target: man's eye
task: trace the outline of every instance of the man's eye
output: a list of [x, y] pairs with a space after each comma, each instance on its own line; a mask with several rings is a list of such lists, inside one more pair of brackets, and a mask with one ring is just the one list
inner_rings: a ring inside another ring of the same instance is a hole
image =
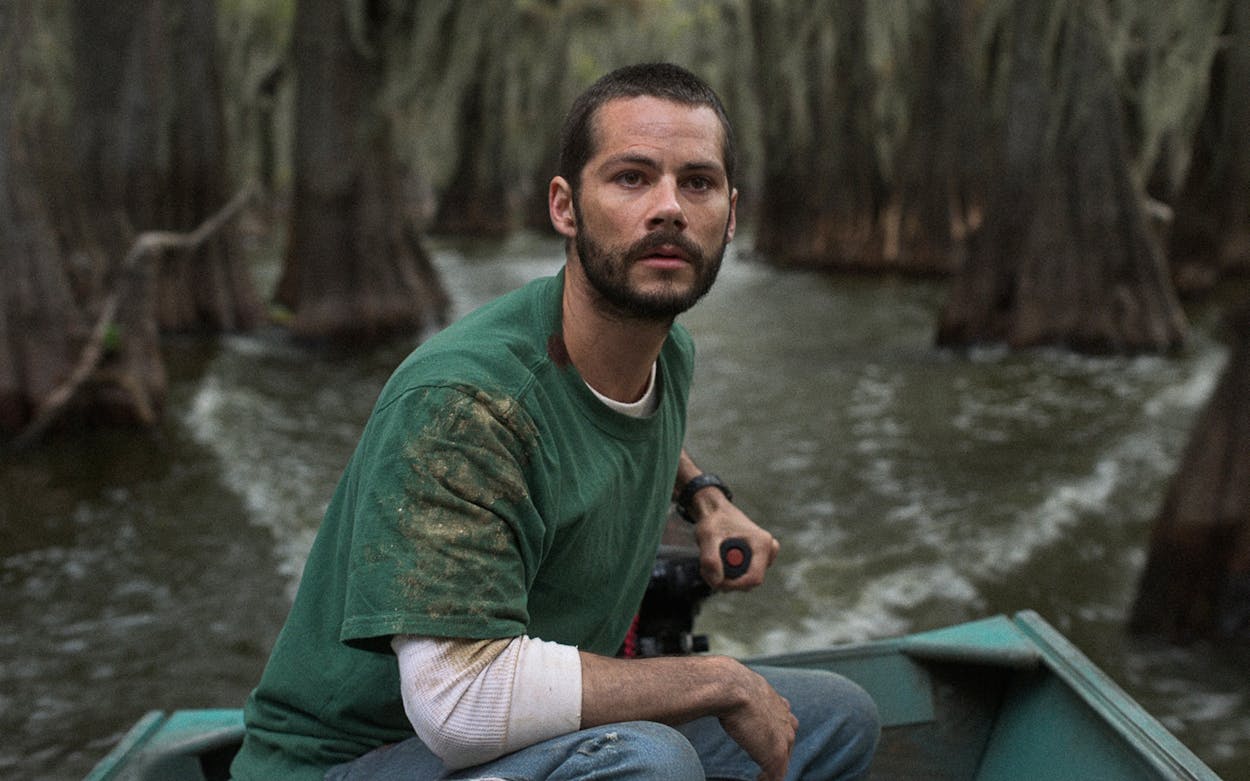
[[702, 176], [691, 177], [687, 182], [687, 187], [697, 191], [702, 191], [710, 189], [714, 186], [712, 181], [709, 178]]
[[635, 171], [626, 171], [617, 175], [616, 180], [619, 183], [626, 186], [635, 186], [640, 185], [643, 181], [642, 175]]

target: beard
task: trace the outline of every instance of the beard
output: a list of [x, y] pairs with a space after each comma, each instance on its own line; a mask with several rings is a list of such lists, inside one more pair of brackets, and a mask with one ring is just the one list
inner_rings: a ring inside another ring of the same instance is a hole
[[[612, 313], [623, 318], [670, 322], [678, 315], [688, 310], [710, 290], [719, 272], [728, 240], [728, 225], [725, 238], [713, 252], [706, 253], [685, 235], [667, 231], [653, 233], [624, 248], [608, 247], [589, 236], [578, 212], [575, 244], [584, 273], [593, 288]], [[628, 275], [634, 263], [665, 244], [680, 248], [695, 273], [694, 282], [687, 285], [671, 280], [657, 290], [646, 292], [633, 287]]]

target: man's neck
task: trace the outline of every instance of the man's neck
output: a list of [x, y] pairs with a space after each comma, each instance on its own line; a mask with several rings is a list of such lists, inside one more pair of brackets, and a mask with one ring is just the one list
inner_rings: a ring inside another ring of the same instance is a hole
[[646, 391], [651, 370], [670, 331], [672, 321], [658, 321], [614, 316], [596, 304], [595, 294], [575, 261], [566, 265], [562, 308], [564, 344], [570, 358], [585, 382], [604, 396], [623, 402], [636, 401]]

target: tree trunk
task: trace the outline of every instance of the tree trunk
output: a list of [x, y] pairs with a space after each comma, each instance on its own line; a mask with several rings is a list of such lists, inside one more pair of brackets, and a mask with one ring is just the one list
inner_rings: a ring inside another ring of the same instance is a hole
[[984, 225], [971, 244], [969, 262], [956, 279], [939, 327], [938, 340], [943, 346], [1004, 341], [1014, 349], [1053, 344], [1085, 351], [1164, 351], [1182, 344], [1187, 325], [1166, 272], [1163, 254], [1145, 219], [1142, 196], [1131, 177], [1117, 93], [1105, 46], [1104, 24], [1096, 4], [1067, 0], [1050, 3], [1015, 0], [1002, 44], [1008, 54], [1005, 117], [996, 130], [997, 165], [986, 189], [988, 194]]
[[[230, 200], [222, 88], [216, 55], [216, 0], [163, 0], [161, 66], [168, 74], [165, 94], [151, 96], [161, 109], [161, 148], [168, 152], [158, 157], [159, 189], [143, 193], [152, 202], [142, 210], [151, 213], [150, 222], [135, 222], [139, 231], [158, 229], [189, 232]], [[222, 230], [195, 250], [173, 250], [163, 255], [157, 280], [157, 320], [165, 331], [236, 330], [251, 328], [261, 320], [262, 310], [233, 230]]]
[[[62, 134], [64, 118], [54, 115], [54, 103], [31, 100], [35, 95], [58, 96], [51, 70], [36, 60], [36, 0], [0, 4], [0, 88], [0, 191], [0, 296], [0, 434], [15, 434], [29, 421], [43, 399], [71, 369], [85, 317], [75, 294], [69, 253], [64, 250], [81, 242], [73, 212], [66, 216], [54, 196], [71, 191], [73, 183], [66, 165], [57, 170], [53, 164], [68, 158], [68, 141]], [[79, 256], [78, 266], [93, 272], [102, 261], [98, 253]], [[47, 189], [43, 184], [63, 178], [65, 187]]]
[[[156, 423], [162, 409], [166, 390], [165, 368], [159, 349], [155, 273], [151, 259], [125, 270], [121, 266], [138, 229], [158, 227], [163, 217], [163, 189], [168, 179], [160, 151], [167, 143], [165, 116], [171, 87], [166, 34], [167, 20], [162, 0], [123, 0], [113, 4], [72, 3], [76, 148], [77, 170], [86, 190], [86, 215], [93, 238], [98, 239], [107, 257], [110, 271], [105, 288], [115, 290], [120, 300], [113, 328], [117, 336], [97, 371], [103, 382], [93, 392], [112, 417], [145, 425]], [[92, 316], [104, 297], [95, 295]]]
[[1250, 122], [1250, 3], [1230, 2], [1222, 47], [1213, 64], [1207, 108], [1194, 143], [1190, 168], [1176, 204], [1170, 242], [1170, 253], [1178, 286], [1187, 291], [1207, 290], [1226, 272], [1250, 273], [1250, 135], [1247, 131]]
[[510, 186], [500, 154], [505, 142], [499, 136], [500, 105], [487, 105], [486, 95], [500, 95], [503, 89], [498, 85], [483, 87], [489, 65], [485, 60], [489, 50], [483, 49], [478, 71], [479, 75], [462, 97], [458, 162], [440, 198], [439, 205], [430, 232], [438, 234], [498, 237], [507, 235], [514, 227], [510, 205]]
[[[89, 124], [80, 135], [80, 154], [85, 165], [101, 174], [90, 195], [108, 216], [105, 234], [110, 254], [121, 259], [138, 232], [152, 230], [189, 231], [231, 199], [226, 182], [225, 131], [215, 53], [215, 14], [213, 0], [126, 0], [120, 4], [76, 4], [75, 87]], [[193, 251], [175, 251], [163, 257], [151, 291], [156, 322], [164, 330], [235, 330], [256, 325], [261, 311], [242, 258], [228, 230]], [[117, 44], [100, 46], [101, 36], [107, 36]]]
[[[151, 62], [161, 35], [156, 4], [132, 1], [107, 5], [82, 3], [62, 9], [24, 2], [5, 4], [0, 21], [6, 67], [0, 88], [5, 142], [0, 158], [4, 230], [0, 232], [0, 256], [6, 281], [0, 312], [0, 413], [6, 429], [13, 432], [40, 418], [51, 397], [84, 365], [91, 371], [74, 383], [74, 398], [57, 402], [58, 409], [72, 409], [85, 419], [146, 425], [156, 423], [164, 403], [166, 382], [153, 306], [153, 276], [150, 264], [123, 263], [132, 236], [130, 208], [141, 204], [155, 181], [150, 164], [157, 137], [150, 95], [159, 72]], [[72, 69], [67, 75], [45, 49], [47, 37], [71, 41]], [[85, 365], [81, 357], [97, 349], [101, 357]]]
[[1250, 300], [1228, 320], [1233, 344], [1228, 365], [1195, 428], [1152, 531], [1148, 559], [1130, 621], [1133, 630], [1183, 641], [1205, 636], [1250, 637]]
[[835, 269], [873, 269], [880, 264], [883, 235], [878, 221], [884, 189], [876, 160], [871, 113], [873, 90], [865, 52], [865, 2], [822, 2], [819, 8], [773, 0], [752, 0], [750, 7], [757, 62], [764, 151], [755, 245], [766, 261], [780, 265]]
[[[429, 229], [431, 233], [499, 237], [519, 227], [551, 226], [546, 214], [546, 191], [555, 166], [543, 166], [557, 157], [558, 131], [565, 106], [562, 84], [569, 79], [568, 54], [571, 33], [581, 14], [589, 14], [588, 24], [592, 29], [604, 23], [590, 6], [567, 8], [556, 2], [517, 3], [512, 0], [480, 0], [474, 3], [443, 4], [443, 18], [429, 19], [419, 10], [412, 23], [443, 31], [442, 41], [435, 42], [423, 37], [413, 41], [408, 53], [438, 77], [414, 88], [425, 93], [420, 99], [425, 113], [446, 113], [456, 118], [454, 136], [445, 140], [445, 157], [455, 159], [452, 167], [439, 166], [437, 209]], [[534, 182], [537, 169], [546, 174], [542, 182]]]
[[952, 273], [963, 264], [966, 236], [977, 226], [979, 205], [973, 206], [966, 182], [976, 157], [970, 151], [980, 148], [975, 101], [969, 99], [977, 93], [966, 64], [971, 59], [966, 30], [972, 20], [966, 18], [964, 0], [934, 0], [928, 5], [923, 35], [915, 42], [905, 87], [909, 96], [905, 137], [895, 157], [896, 181], [884, 219], [885, 238], [883, 268], [919, 273]]
[[[296, 86], [295, 109], [294, 188], [286, 257], [275, 300], [292, 311], [291, 331], [304, 338], [380, 338], [397, 332], [412, 331], [444, 318], [447, 296], [404, 208], [399, 163], [394, 152], [390, 120], [378, 104], [385, 74], [384, 45], [378, 33], [384, 20], [374, 16], [385, 12], [374, 4], [354, 4], [338, 0], [298, 0], [293, 40]], [[350, 29], [348, 13], [359, 14]]]

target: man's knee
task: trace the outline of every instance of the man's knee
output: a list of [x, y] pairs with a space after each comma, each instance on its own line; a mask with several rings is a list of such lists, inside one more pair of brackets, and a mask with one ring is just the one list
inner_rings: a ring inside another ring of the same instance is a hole
[[840, 722], [837, 731], [838, 738], [863, 750], [870, 756], [877, 743], [880, 732], [880, 719], [876, 703], [864, 689], [853, 681], [839, 675], [830, 673], [821, 675], [818, 698], [824, 702], [826, 710], [831, 710]]
[[833, 680], [830, 685], [834, 688], [833, 699], [846, 714], [849, 725], [859, 731], [875, 734], [880, 731], [880, 719], [876, 703], [864, 689], [854, 682], [841, 676], [830, 676]]
[[881, 728], [877, 705], [863, 688], [842, 676], [830, 676], [833, 680], [829, 681], [831, 701], [835, 703], [836, 725], [830, 740], [834, 763], [838, 770], [838, 777], [850, 779], [867, 777], [880, 736]]
[[654, 779], [658, 781], [701, 781], [704, 777], [700, 758], [684, 735], [672, 728], [658, 723], [641, 721], [610, 725], [599, 730], [595, 735], [588, 737], [577, 746], [573, 763], [593, 766], [607, 777], [623, 778]]
[[876, 704], [864, 689], [847, 679], [841, 679], [845, 684], [842, 688], [839, 699], [846, 715], [840, 732], [854, 753], [859, 754], [859, 759], [850, 763], [866, 772], [874, 754], [880, 737], [881, 729], [880, 717]]

